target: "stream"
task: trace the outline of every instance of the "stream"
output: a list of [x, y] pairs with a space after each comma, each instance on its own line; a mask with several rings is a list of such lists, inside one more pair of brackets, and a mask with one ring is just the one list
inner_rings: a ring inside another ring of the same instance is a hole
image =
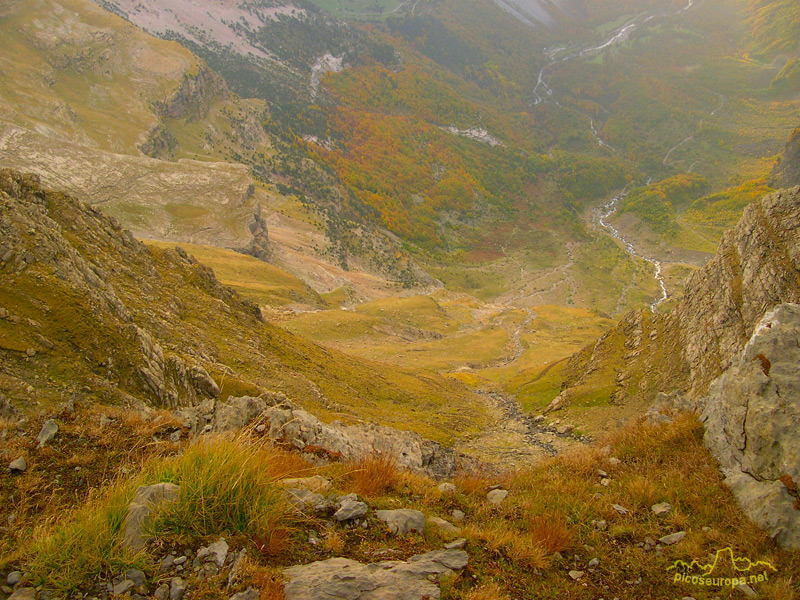
[[[559, 58], [567, 49], [563, 47], [543, 50], [550, 60], [539, 72], [537, 82], [533, 89], [534, 99], [534, 106], [550, 101], [557, 106], [561, 106], [555, 96], [553, 88], [548, 83], [548, 73], [554, 65], [603, 51], [612, 46], [627, 39], [630, 33], [640, 26], [649, 22], [658, 16], [676, 15], [687, 11], [693, 7], [695, 0], [688, 0], [688, 4], [676, 12], [656, 14], [641, 13], [614, 30], [607, 38], [600, 43], [583, 49], [571, 51]], [[653, 266], [653, 275], [660, 287], [660, 296], [650, 304], [651, 311], [655, 312], [659, 306], [669, 298], [661, 261], [638, 252], [632, 243], [623, 236], [618, 229], [611, 224], [610, 219], [616, 213], [619, 202], [627, 196], [627, 188], [600, 208], [594, 210], [592, 220], [599, 229], [617, 240], [630, 256], [643, 260]], [[601, 147], [619, 155], [619, 151], [602, 139], [595, 125], [594, 118], [589, 116], [589, 127], [592, 137]], [[670, 156], [674, 151], [693, 140], [695, 136], [690, 136], [668, 151], [663, 160], [664, 166], [670, 166]], [[723, 107], [726, 99], [724, 95], [716, 93], [720, 103], [711, 112], [711, 117]], [[690, 166], [689, 173], [697, 163]], [[649, 177], [648, 184], [653, 180]]]

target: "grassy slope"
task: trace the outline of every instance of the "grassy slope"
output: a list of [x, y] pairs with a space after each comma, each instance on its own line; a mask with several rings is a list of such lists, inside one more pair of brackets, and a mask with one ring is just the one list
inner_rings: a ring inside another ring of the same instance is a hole
[[[138, 326], [150, 332], [168, 355], [205, 367], [221, 386], [221, 397], [265, 390], [281, 391], [327, 418], [377, 420], [447, 442], [456, 435], [477, 430], [485, 420], [480, 400], [458, 383], [424, 370], [413, 372], [400, 368], [388, 368], [371, 360], [356, 359], [322, 347], [254, 317], [256, 308], [217, 283], [209, 269], [183, 259], [172, 250], [149, 249], [137, 242], [129, 250], [124, 247], [103, 217], [84, 212], [72, 199], [55, 193], [47, 194], [50, 218], [69, 226], [68, 243], [101, 272]], [[2, 271], [3, 284], [0, 290], [0, 306], [23, 319], [19, 324], [1, 320], [0, 343], [4, 359], [0, 382], [4, 394], [22, 406], [31, 406], [34, 397], [48, 407], [66, 390], [79, 391], [78, 380], [91, 382], [90, 391], [79, 393], [104, 402], [131, 402], [129, 395], [153, 402], [136, 374], [138, 350], [128, 327], [107, 311], [94, 309], [82, 292], [57, 278], [52, 267], [40, 262], [17, 274], [7, 264]], [[36, 360], [29, 360], [24, 353], [29, 347], [39, 350]], [[38, 379], [35, 391], [26, 391], [25, 383]], [[54, 347], [48, 348], [37, 336], [50, 340]], [[31, 326], [26, 319], [35, 319], [39, 326]]]
[[[339, 556], [373, 563], [375, 549], [390, 549], [399, 560], [440, 547], [449, 538], [429, 529], [426, 533], [394, 536], [369, 513], [367, 529], [350, 528], [311, 516], [299, 518], [288, 510], [274, 483], [282, 477], [317, 474], [330, 478], [337, 493], [357, 492], [373, 510], [403, 507], [446, 518], [455, 507], [466, 513], [463, 535], [471, 562], [463, 573], [442, 583], [443, 600], [561, 599], [587, 600], [608, 596], [669, 600], [690, 594], [699, 600], [736, 597], [736, 591], [674, 583], [669, 568], [675, 560], [701, 560], [728, 546], [738, 555], [771, 562], [777, 569], [766, 582], [753, 587], [767, 600], [791, 600], [799, 592], [800, 554], [780, 550], [742, 514], [702, 442], [702, 426], [692, 417], [683, 416], [667, 426], [634, 423], [601, 441], [608, 446], [586, 449], [513, 474], [497, 475], [463, 474], [455, 480], [456, 494], [442, 494], [430, 479], [401, 472], [372, 458], [355, 465], [308, 466], [295, 454], [279, 453], [245, 437], [233, 441], [213, 439], [189, 446], [173, 445], [173, 458], [153, 457], [138, 472], [96, 492], [93, 500], [72, 513], [58, 512], [57, 522], [49, 522], [50, 510], [38, 514], [44, 525], [2, 561], [23, 567], [34, 582], [61, 590], [84, 589], [131, 566], [141, 566], [153, 582], [160, 576], [150, 561], [173, 547], [196, 547], [224, 536], [233, 548], [248, 547], [248, 561], [237, 584], [243, 589], [254, 583], [269, 599], [280, 599], [281, 568]], [[171, 480], [191, 492], [159, 517], [155, 529], [159, 541], [138, 558], [123, 553], [117, 543], [121, 515], [138, 485]], [[646, 538], [656, 539], [679, 530], [688, 533], [684, 541], [656, 552], [642, 546]], [[500, 482], [511, 494], [499, 509], [489, 506], [484, 497], [489, 486]], [[188, 578], [195, 593], [211, 592], [228, 574], [204, 583]], [[660, 501], [674, 506], [669, 516], [656, 517], [649, 508]], [[18, 486], [37, 476], [36, 469], [15, 480]], [[306, 541], [312, 533], [324, 541], [315, 547]], [[577, 583], [568, 575], [571, 570], [584, 571]], [[600, 485], [600, 469], [609, 477], [609, 486]], [[629, 509], [628, 515], [617, 514], [612, 503]], [[592, 526], [599, 519], [608, 523], [605, 530]], [[56, 440], [53, 451], [60, 452], [62, 442]], [[68, 466], [56, 461], [55, 469]]]

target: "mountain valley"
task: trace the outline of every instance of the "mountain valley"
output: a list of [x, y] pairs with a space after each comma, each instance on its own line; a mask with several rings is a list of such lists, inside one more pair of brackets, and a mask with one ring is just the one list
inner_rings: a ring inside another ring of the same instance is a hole
[[[154, 0], [0, 0], [0, 302], [0, 505], [0, 600], [111, 599], [201, 600], [618, 598], [800, 598], [800, 510], [794, 354], [800, 298], [800, 10], [789, 0], [407, 0], [272, 0], [173, 2]], [[697, 583], [694, 569], [727, 552], [729, 584]], [[763, 579], [744, 577], [744, 556], [765, 568]]]

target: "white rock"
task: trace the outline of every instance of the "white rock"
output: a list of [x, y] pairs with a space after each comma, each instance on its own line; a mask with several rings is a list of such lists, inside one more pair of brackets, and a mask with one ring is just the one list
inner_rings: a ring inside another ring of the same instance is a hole
[[664, 536], [659, 539], [659, 542], [665, 545], [672, 545], [677, 543], [683, 540], [687, 535], [685, 531], [681, 531], [668, 535]]
[[23, 456], [9, 463], [9, 471], [16, 473], [24, 473], [27, 469], [27, 463]]
[[508, 497], [509, 493], [507, 490], [497, 489], [490, 491], [487, 495], [487, 500], [492, 506], [499, 507], [505, 500]]
[[441, 493], [446, 494], [456, 494], [457, 490], [456, 486], [452, 483], [446, 482], [442, 482], [444, 483], [439, 484], [438, 489]]
[[402, 535], [412, 531], [425, 532], [426, 522], [425, 515], [420, 511], [408, 509], [401, 509], [399, 510], [381, 510], [376, 513], [377, 518], [385, 522], [391, 532], [397, 535]]
[[40, 432], [38, 437], [39, 443], [39, 447], [42, 447], [53, 439], [57, 433], [59, 429], [57, 424], [55, 420], [51, 419], [45, 422]]
[[229, 546], [223, 537], [221, 539], [205, 548], [201, 548], [198, 552], [197, 557], [201, 562], [214, 562], [219, 569], [223, 567], [228, 554]]
[[663, 503], [656, 504], [651, 507], [652, 512], [657, 516], [663, 516], [667, 515], [671, 512], [673, 508], [671, 504], [665, 502]]

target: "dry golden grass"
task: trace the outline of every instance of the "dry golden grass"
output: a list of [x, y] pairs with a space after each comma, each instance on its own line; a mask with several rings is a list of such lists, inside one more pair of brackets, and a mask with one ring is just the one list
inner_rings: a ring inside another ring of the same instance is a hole
[[331, 529], [326, 531], [323, 537], [322, 544], [323, 549], [335, 555], [341, 554], [344, 549], [345, 541], [342, 534], [335, 530]]
[[491, 485], [490, 480], [488, 475], [480, 472], [459, 472], [455, 478], [454, 483], [459, 491], [469, 496], [479, 497], [486, 495]]
[[349, 471], [346, 476], [346, 485], [356, 493], [365, 497], [375, 497], [395, 487], [403, 480], [395, 458], [387, 453], [376, 452], [371, 455], [349, 465]]
[[536, 515], [529, 520], [528, 529], [531, 536], [538, 544], [550, 553], [562, 552], [570, 548], [573, 543], [573, 535], [566, 520], [561, 515]]
[[292, 545], [292, 541], [291, 537], [292, 531], [290, 528], [283, 526], [276, 526], [268, 529], [261, 533], [252, 534], [252, 540], [255, 546], [263, 557], [270, 558], [279, 556], [290, 549]]
[[506, 549], [507, 556], [512, 560], [533, 569], [544, 569], [549, 563], [548, 550], [534, 537], [529, 535], [517, 534]]
[[508, 598], [499, 586], [494, 583], [490, 583], [481, 585], [468, 592], [464, 598], [467, 600], [507, 600]]

